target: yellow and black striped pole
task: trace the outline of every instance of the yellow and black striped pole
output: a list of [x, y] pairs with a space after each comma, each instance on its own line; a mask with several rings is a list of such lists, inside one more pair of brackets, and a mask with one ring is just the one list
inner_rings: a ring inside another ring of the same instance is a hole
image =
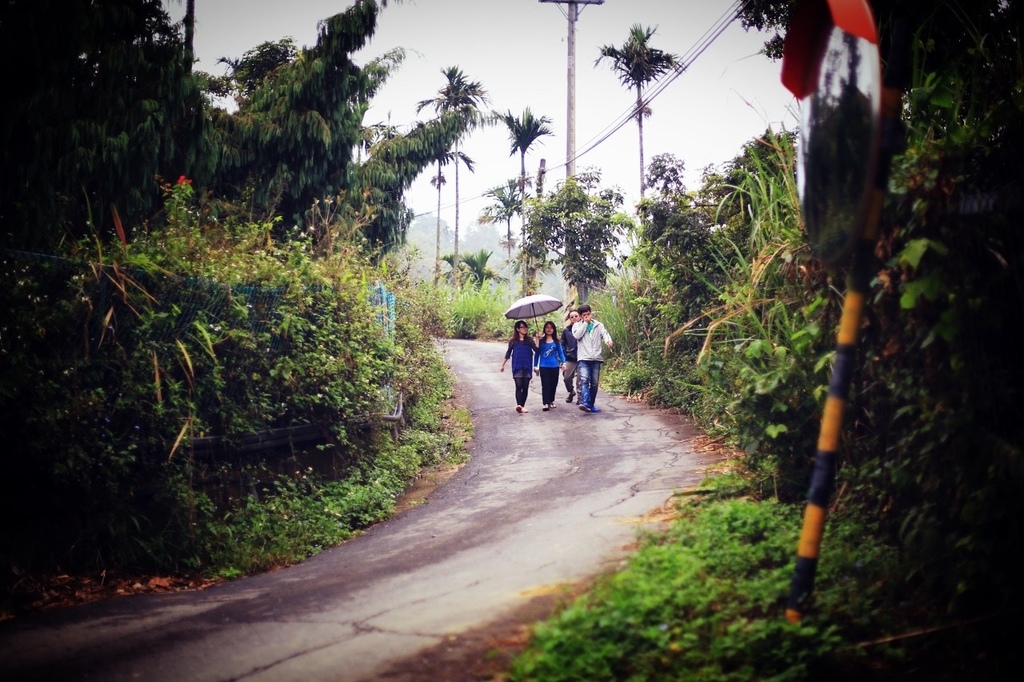
[[786, 619], [792, 623], [799, 623], [813, 589], [827, 511], [835, 483], [836, 465], [845, 408], [855, 365], [857, 345], [872, 273], [871, 268], [874, 248], [879, 235], [879, 221], [887, 188], [890, 162], [893, 155], [902, 149], [905, 140], [901, 117], [901, 94], [907, 78], [907, 37], [905, 27], [900, 23], [894, 29], [889, 61], [881, 94], [882, 130], [878, 166], [862, 233], [854, 247], [841, 319], [837, 335], [836, 355], [820, 427], [810, 488], [797, 549], [797, 559], [786, 610]]
[[[800, 621], [806, 601], [813, 589], [827, 510], [834, 487], [837, 455], [845, 410], [852, 378], [858, 339], [870, 277], [870, 260], [877, 235], [877, 213], [872, 221], [875, 227], [865, 232], [855, 248], [852, 268], [837, 337], [836, 354], [820, 427], [810, 487], [797, 552], [797, 560], [786, 612], [787, 620], [793, 623]], [[881, 202], [873, 197], [871, 211], [875, 212], [874, 204]]]

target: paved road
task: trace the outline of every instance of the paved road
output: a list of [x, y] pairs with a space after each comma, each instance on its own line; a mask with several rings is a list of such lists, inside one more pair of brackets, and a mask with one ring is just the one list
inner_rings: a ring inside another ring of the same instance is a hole
[[446, 341], [444, 350], [469, 404], [475, 429], [471, 461], [423, 504], [297, 566], [196, 592], [128, 597], [33, 615], [0, 624], [0, 680], [137, 680], [358, 681], [378, 679], [383, 672], [458, 633], [481, 626], [521, 605], [532, 593], [593, 576], [621, 558], [648, 512], [664, 505], [674, 491], [698, 484], [708, 463], [690, 449], [692, 430], [685, 419], [603, 394], [598, 400], [602, 415], [586, 414], [565, 403], [561, 388], [558, 409], [541, 412], [539, 380], [534, 379], [527, 414], [516, 414], [510, 373], [498, 373], [503, 344], [469, 341]]

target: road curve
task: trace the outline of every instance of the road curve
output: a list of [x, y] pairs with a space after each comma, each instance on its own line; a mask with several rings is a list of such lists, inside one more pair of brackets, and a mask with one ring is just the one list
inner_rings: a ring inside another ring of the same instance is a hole
[[598, 399], [602, 414], [587, 414], [564, 402], [564, 388], [560, 387], [557, 408], [545, 413], [540, 408], [540, 381], [533, 380], [527, 414], [516, 414], [512, 377], [497, 370], [505, 348], [501, 343], [448, 340], [442, 347], [472, 414], [471, 461], [422, 504], [368, 530], [365, 534], [290, 568], [229, 583], [200, 592], [134, 596], [36, 614], [0, 623], [0, 680], [280, 681], [285, 680], [362, 682], [379, 678], [401, 661], [517, 608], [538, 591], [591, 577], [619, 561], [649, 512], [663, 506], [673, 492], [699, 484], [709, 461], [691, 450], [693, 430], [685, 418], [601, 393]]

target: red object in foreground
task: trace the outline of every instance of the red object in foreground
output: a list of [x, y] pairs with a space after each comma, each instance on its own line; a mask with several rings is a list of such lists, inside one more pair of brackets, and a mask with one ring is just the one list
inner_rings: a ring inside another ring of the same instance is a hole
[[877, 44], [877, 31], [872, 13], [867, 0], [806, 0], [796, 7], [784, 44], [781, 79], [784, 86], [800, 100], [815, 91], [824, 42], [821, 38], [827, 37], [833, 25], [848, 33]]
[[123, 245], [127, 247], [127, 241], [125, 232], [118, 212], [115, 206], [111, 204], [112, 219], [117, 233], [121, 240]]

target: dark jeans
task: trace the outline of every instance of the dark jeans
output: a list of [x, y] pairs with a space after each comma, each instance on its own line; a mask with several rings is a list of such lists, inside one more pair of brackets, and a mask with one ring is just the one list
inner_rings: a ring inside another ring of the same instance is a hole
[[577, 365], [577, 371], [579, 376], [581, 404], [593, 407], [597, 396], [602, 361], [588, 360], [580, 360]]
[[553, 403], [555, 399], [555, 394], [557, 389], [559, 373], [559, 368], [555, 367], [540, 367], [539, 370], [542, 388], [542, 399], [545, 406]]
[[530, 378], [529, 376], [522, 377], [514, 377], [515, 387], [515, 393], [517, 405], [525, 407], [529, 390]]

